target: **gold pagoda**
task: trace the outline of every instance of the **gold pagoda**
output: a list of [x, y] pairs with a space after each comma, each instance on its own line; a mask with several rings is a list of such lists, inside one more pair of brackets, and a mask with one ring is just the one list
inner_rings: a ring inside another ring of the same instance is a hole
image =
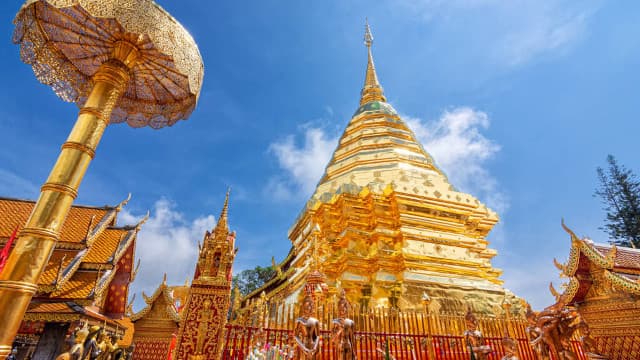
[[248, 296], [249, 303], [264, 290], [269, 300], [296, 303], [312, 265], [318, 262], [320, 272], [325, 275], [329, 291], [344, 288], [350, 301], [368, 307], [393, 307], [401, 309], [418, 309], [424, 296], [431, 298], [430, 309], [443, 313], [463, 314], [469, 306], [477, 313], [492, 314], [500, 311], [500, 304], [514, 295], [504, 289], [499, 278], [501, 271], [490, 264], [497, 251], [488, 248], [487, 235], [499, 219], [497, 214], [473, 196], [457, 190], [423, 147], [407, 124], [387, 101], [377, 76], [371, 50], [373, 38], [367, 23], [365, 37], [368, 54], [366, 74], [358, 108], [349, 122], [315, 191], [288, 233], [293, 246], [286, 259], [276, 266], [277, 276]]

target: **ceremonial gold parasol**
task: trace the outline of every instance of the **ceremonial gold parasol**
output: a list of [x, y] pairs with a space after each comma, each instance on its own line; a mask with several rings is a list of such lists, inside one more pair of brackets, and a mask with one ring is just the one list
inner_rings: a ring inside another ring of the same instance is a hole
[[170, 15], [151, 0], [28, 0], [19, 11], [14, 21], [16, 26], [13, 41], [20, 45], [21, 60], [31, 65], [38, 80], [50, 86], [63, 100], [74, 102], [80, 107], [79, 116], [46, 182], [42, 187], [40, 196], [0, 276], [0, 359], [9, 354], [12, 342], [32, 296], [37, 289], [37, 280], [54, 248], [67, 214], [77, 194], [77, 190], [108, 123], [126, 122], [133, 127], [149, 126], [155, 128], [170, 126], [181, 119], [186, 119], [195, 108], [203, 77], [203, 64], [195, 42], [188, 32]]

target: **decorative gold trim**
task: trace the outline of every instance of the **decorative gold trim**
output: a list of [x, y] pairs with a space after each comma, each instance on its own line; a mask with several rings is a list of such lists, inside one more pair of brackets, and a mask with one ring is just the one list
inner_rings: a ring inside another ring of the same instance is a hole
[[77, 197], [78, 193], [74, 188], [65, 184], [56, 183], [50, 182], [46, 182], [46, 183], [42, 185], [41, 190], [42, 192], [47, 191], [52, 191], [66, 194], [74, 199]]
[[35, 293], [37, 289], [37, 285], [28, 282], [16, 281], [4, 280], [0, 280], [0, 289], [10, 290], [13, 292], [15, 292], [31, 294]]
[[608, 270], [604, 270], [604, 274], [607, 279], [611, 281], [612, 285], [616, 288], [623, 291], [631, 293], [636, 295], [640, 295], [640, 283], [634, 281], [614, 273]]
[[[57, 242], [60, 235], [55, 231], [42, 228], [24, 227], [20, 232], [18, 238], [29, 236], [40, 238], [39, 242], [40, 241], [47, 240]], [[22, 251], [22, 249], [17, 248], [13, 251]]]
[[101, 111], [99, 109], [92, 107], [84, 106], [86, 107], [82, 107], [79, 111], [79, 115], [89, 115], [94, 116], [100, 120], [104, 122], [103, 115]]
[[92, 148], [81, 143], [72, 141], [68, 141], [63, 144], [61, 148], [62, 150], [67, 149], [74, 149], [84, 153], [88, 155], [92, 159], [94, 159], [95, 155], [95, 149]]

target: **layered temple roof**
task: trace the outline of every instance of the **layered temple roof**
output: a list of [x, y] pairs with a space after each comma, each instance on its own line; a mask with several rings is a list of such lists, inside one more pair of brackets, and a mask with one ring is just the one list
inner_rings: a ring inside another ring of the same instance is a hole
[[[146, 296], [143, 291], [144, 300], [146, 304], [145, 307], [138, 312], [130, 316], [131, 321], [135, 323], [140, 320], [146, 318], [160, 319], [167, 320], [171, 320], [175, 322], [176, 330], [181, 318], [179, 305], [180, 306], [184, 305], [185, 297], [181, 296], [174, 297], [174, 291], [184, 295], [188, 290], [188, 284], [181, 286], [168, 286], [166, 280], [166, 273], [163, 281], [151, 296]], [[182, 304], [177, 304], [181, 300]]]
[[[45, 320], [53, 318], [69, 321], [86, 317], [102, 320], [108, 318], [122, 318], [126, 309], [129, 284], [134, 279], [136, 271], [133, 267], [136, 236], [144, 220], [137, 224], [129, 226], [116, 226], [117, 214], [128, 201], [128, 199], [115, 206], [93, 207], [76, 205], [72, 207], [61, 231], [61, 236], [46, 266], [38, 280], [38, 289], [25, 316], [25, 320]], [[34, 201], [6, 198], [0, 198], [0, 246], [4, 246], [15, 229], [20, 229], [26, 222], [34, 205]]]
[[591, 291], [602, 291], [598, 287], [608, 287], [612, 290], [635, 295], [640, 295], [640, 249], [629, 248], [606, 244], [597, 244], [587, 238], [580, 238], [563, 223], [563, 227], [571, 236], [571, 247], [568, 260], [564, 263], [560, 263], [554, 259], [554, 263], [561, 272], [562, 276], [569, 277], [569, 282], [561, 295], [551, 286], [551, 291], [557, 297], [564, 295], [569, 304], [582, 303]]

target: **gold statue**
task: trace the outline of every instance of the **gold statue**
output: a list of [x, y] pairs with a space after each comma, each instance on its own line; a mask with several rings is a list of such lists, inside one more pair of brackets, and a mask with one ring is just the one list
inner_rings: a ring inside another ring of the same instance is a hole
[[581, 329], [582, 335], [580, 338], [582, 345], [583, 350], [587, 356], [588, 360], [608, 360], [609, 358], [608, 356], [600, 354], [597, 348], [595, 339], [590, 336], [590, 331], [589, 327], [587, 323], [582, 321], [577, 325]]
[[275, 258], [273, 255], [271, 260], [272, 264], [272, 268], [276, 271], [276, 275], [277, 277], [281, 277], [283, 274], [281, 267], [276, 263]]
[[111, 338], [109, 349], [108, 349], [110, 353], [110, 360], [124, 360], [126, 356], [126, 351], [125, 349], [120, 347], [117, 341], [123, 339], [116, 334], [114, 334]]
[[465, 317], [465, 321], [467, 329], [464, 334], [466, 345], [473, 354], [476, 360], [486, 360], [490, 352], [491, 354], [491, 348], [486, 344], [483, 336], [481, 332], [478, 328], [478, 322], [475, 316], [472, 312], [470, 306]]
[[108, 360], [110, 354], [108, 350], [108, 349], [110, 345], [110, 338], [103, 327], [97, 338], [97, 346], [98, 352], [96, 357], [94, 357], [98, 360]]
[[84, 350], [84, 344], [85, 340], [89, 334], [89, 330], [86, 325], [82, 328], [76, 328], [74, 332], [70, 336], [69, 340], [73, 342], [73, 344], [70, 349], [66, 352], [59, 355], [55, 360], [80, 360], [83, 358]]
[[301, 311], [301, 316], [296, 319], [294, 330], [294, 337], [297, 347], [296, 353], [294, 358], [298, 360], [316, 360], [320, 338], [319, 329], [320, 331], [319, 321], [315, 318], [313, 316], [315, 312], [315, 304], [313, 299], [310, 294], [306, 294], [303, 300]]
[[97, 360], [102, 351], [98, 342], [102, 340], [101, 335], [103, 330], [99, 325], [95, 325], [90, 327], [88, 335], [84, 343], [84, 347], [83, 360]]
[[559, 297], [557, 302], [541, 311], [537, 318], [536, 326], [541, 329], [542, 340], [548, 345], [550, 355], [555, 359], [560, 360], [577, 360], [577, 356], [571, 349], [570, 339], [577, 327], [574, 323], [578, 316], [575, 309], [568, 307], [566, 303], [566, 297], [564, 294]]
[[512, 338], [507, 335], [502, 339], [502, 343], [504, 350], [505, 353], [501, 360], [520, 360], [517, 356], [518, 352], [518, 347], [516, 341]]
[[240, 315], [241, 304], [242, 296], [239, 288], [236, 284], [232, 290], [232, 296], [231, 313], [230, 320], [235, 322], [237, 323], [239, 319]]
[[198, 318], [199, 323], [196, 343], [195, 350], [195, 355], [197, 356], [203, 354], [205, 337], [207, 336], [207, 332], [211, 315], [211, 301], [208, 299], [206, 299], [203, 304], [203, 309]]
[[331, 339], [335, 345], [336, 355], [336, 359], [343, 360], [355, 360], [356, 356], [354, 347], [355, 341], [354, 333], [355, 329], [355, 322], [347, 317], [350, 309], [350, 305], [346, 297], [345, 292], [343, 288], [338, 305], [338, 318], [334, 319], [333, 318], [332, 335]]
[[545, 342], [542, 339], [542, 333], [541, 329], [537, 325], [537, 314], [532, 310], [530, 305], [527, 303], [527, 308], [526, 317], [528, 324], [525, 330], [527, 335], [529, 339], [530, 344], [534, 351], [535, 356], [537, 360], [549, 360], [549, 349]]

